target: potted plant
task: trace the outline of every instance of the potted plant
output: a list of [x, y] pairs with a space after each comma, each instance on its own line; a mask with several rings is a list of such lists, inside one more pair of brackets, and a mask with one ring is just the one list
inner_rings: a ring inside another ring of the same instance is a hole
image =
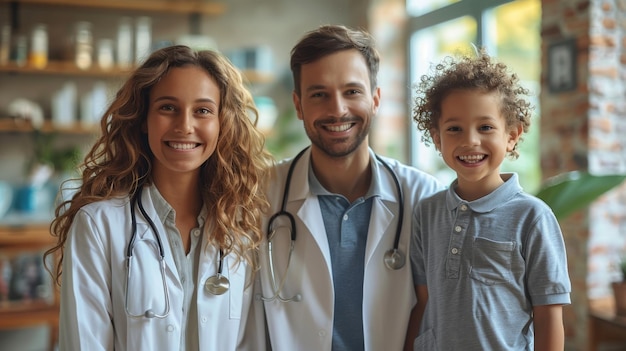
[[[55, 135], [36, 130], [33, 132], [34, 140], [34, 153], [30, 163], [27, 165], [25, 181], [17, 190], [16, 197], [16, 209], [21, 212], [30, 213], [41, 210], [46, 201], [50, 191], [49, 186], [56, 188], [62, 179], [57, 178], [67, 178], [69, 173], [73, 172], [79, 160], [80, 154], [80, 148], [73, 146], [63, 149], [54, 148], [52, 144]], [[48, 183], [52, 180], [55, 183]]]

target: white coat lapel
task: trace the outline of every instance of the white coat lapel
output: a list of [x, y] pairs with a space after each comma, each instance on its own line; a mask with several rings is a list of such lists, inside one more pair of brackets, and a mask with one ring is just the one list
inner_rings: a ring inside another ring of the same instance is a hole
[[[386, 232], [394, 228], [390, 228], [394, 215], [392, 211], [387, 206], [385, 202], [381, 198], [376, 197], [373, 203], [369, 226], [365, 257], [365, 264], [367, 266], [374, 255], [377, 248], [381, 244], [386, 245], [390, 241], [389, 248], [390, 250], [392, 248], [395, 231], [386, 234]], [[381, 242], [384, 237], [391, 238], [391, 240], [385, 240], [383, 244]]]
[[365, 265], [369, 263], [380, 245], [385, 245], [384, 251], [392, 248], [395, 237], [396, 221], [394, 221], [398, 208], [401, 204], [398, 203], [399, 199], [394, 179], [391, 173], [377, 160], [375, 155], [370, 148], [370, 158], [374, 175], [372, 178], [377, 180], [380, 196], [374, 198], [370, 219], [365, 258]]
[[[165, 270], [170, 280], [176, 282], [181, 288], [175, 263], [173, 257], [170, 245], [162, 219], [155, 209], [151, 195], [151, 189], [145, 187], [142, 192], [142, 202], [146, 212], [154, 223], [158, 233], [153, 233], [151, 228], [147, 221], [137, 208], [137, 216], [138, 232], [141, 227], [145, 235], [159, 235], [165, 254], [164, 260], [166, 265]], [[155, 249], [155, 254], [158, 254], [158, 245]]]
[[327, 236], [321, 211], [318, 198], [317, 197], [309, 196], [302, 205], [297, 214], [304, 224], [307, 230], [314, 239], [323, 255], [327, 265], [327, 267], [331, 267], [330, 257], [330, 253]]
[[[314, 239], [323, 255], [325, 259], [327, 266], [331, 268], [330, 259], [330, 252], [318, 198], [310, 193], [308, 173], [311, 153], [309, 148], [303, 155], [296, 165], [292, 178], [292, 182], [290, 190], [290, 195], [288, 200], [291, 213], [297, 213], [298, 218], [303, 222], [307, 230]], [[302, 203], [298, 209], [294, 202]]]

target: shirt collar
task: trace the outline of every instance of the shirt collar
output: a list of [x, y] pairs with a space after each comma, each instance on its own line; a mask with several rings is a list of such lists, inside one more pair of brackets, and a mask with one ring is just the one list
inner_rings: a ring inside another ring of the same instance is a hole
[[[154, 184], [150, 184], [145, 186], [148, 192], [150, 201], [152, 201], [155, 211], [162, 223], [164, 223], [166, 219], [173, 221], [175, 220], [175, 211], [167, 201], [163, 198], [158, 189]], [[206, 220], [208, 213], [207, 209], [206, 204], [204, 204], [197, 218], [198, 222], [200, 228], [202, 228]]]
[[458, 179], [453, 181], [447, 191], [446, 198], [447, 209], [451, 211], [456, 209], [460, 204], [467, 204], [472, 211], [482, 213], [489, 212], [508, 201], [519, 193], [523, 191], [519, 183], [518, 175], [515, 173], [504, 173], [500, 176], [505, 180], [503, 184], [489, 194], [476, 200], [468, 202], [462, 199], [456, 194], [455, 189], [458, 184]]
[[[381, 196], [382, 191], [380, 182], [379, 173], [379, 165], [374, 158], [373, 151], [370, 150], [370, 161], [372, 176], [370, 186], [366, 194], [362, 199], [367, 199], [371, 197], [377, 196]], [[309, 162], [308, 170], [309, 186], [311, 193], [317, 196], [324, 195], [337, 195], [330, 192], [323, 187], [315, 175], [315, 173], [313, 170], [311, 162]]]

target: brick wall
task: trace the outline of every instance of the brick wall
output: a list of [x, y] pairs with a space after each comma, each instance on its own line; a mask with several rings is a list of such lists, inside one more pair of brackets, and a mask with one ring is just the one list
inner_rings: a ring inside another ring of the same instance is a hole
[[[544, 178], [572, 170], [586, 170], [598, 174], [626, 173], [626, 92], [626, 0], [542, 0], [542, 46], [543, 56], [542, 91], [540, 99], [542, 112], [541, 125], [541, 164]], [[566, 350], [584, 350], [587, 340], [587, 314], [590, 299], [600, 299], [611, 295], [610, 282], [615, 279], [614, 266], [615, 258], [626, 252], [626, 185], [603, 197], [587, 211], [580, 211], [561, 222], [568, 251], [570, 275], [573, 287], [572, 304], [565, 309], [566, 338]], [[576, 86], [572, 91], [550, 92], [549, 79], [550, 72], [548, 52], [552, 44], [567, 38], [574, 38], [576, 42], [575, 56], [576, 62]]]

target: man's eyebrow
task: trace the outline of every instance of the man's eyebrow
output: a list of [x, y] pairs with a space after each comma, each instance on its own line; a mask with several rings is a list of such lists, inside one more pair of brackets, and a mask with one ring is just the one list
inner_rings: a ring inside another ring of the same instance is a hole
[[325, 88], [325, 86], [324, 85], [316, 84], [317, 85], [312, 85], [307, 87], [305, 90], [307, 92], [318, 90], [321, 90]]

